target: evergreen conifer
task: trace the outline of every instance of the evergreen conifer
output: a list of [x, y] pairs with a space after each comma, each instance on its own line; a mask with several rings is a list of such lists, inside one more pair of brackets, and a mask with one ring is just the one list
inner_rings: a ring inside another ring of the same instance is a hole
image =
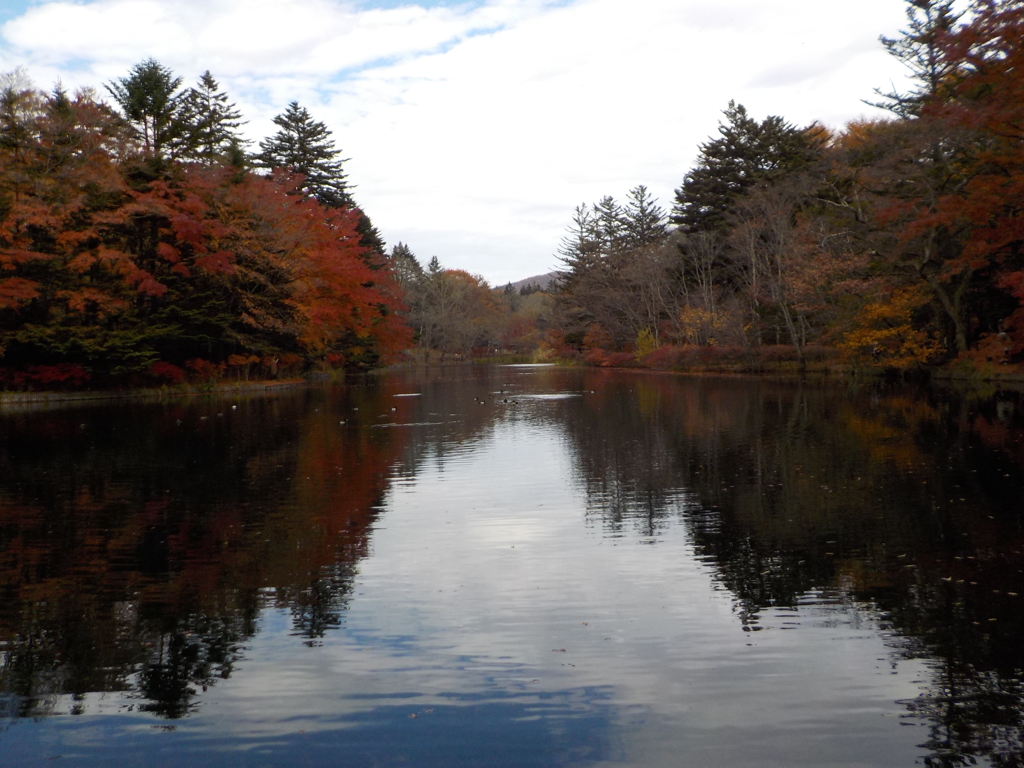
[[134, 65], [127, 76], [107, 84], [106, 88], [116, 101], [147, 155], [162, 159], [167, 151], [173, 155], [173, 149], [178, 143], [184, 131], [181, 109], [183, 96], [178, 92], [183, 78], [174, 76], [172, 71], [151, 58]]
[[207, 69], [200, 78], [197, 86], [189, 89], [182, 100], [182, 119], [185, 125], [182, 138], [184, 157], [211, 166], [217, 164], [235, 165], [240, 151], [248, 142], [238, 133], [238, 128], [245, 124], [234, 103], [229, 103], [227, 94], [222, 92], [218, 83]]
[[655, 243], [667, 234], [666, 214], [644, 185], [639, 185], [629, 191], [626, 204], [621, 213], [621, 219], [625, 239], [630, 248], [644, 247]]
[[876, 88], [875, 92], [883, 101], [867, 103], [887, 110], [903, 118], [916, 117], [924, 104], [930, 97], [952, 87], [955, 64], [944, 57], [939, 43], [942, 36], [951, 32], [964, 13], [953, 10], [954, 0], [908, 0], [906, 12], [909, 27], [901, 31], [901, 37], [891, 38], [880, 36], [880, 40], [888, 52], [908, 67], [915, 84], [908, 93], [902, 94], [893, 89], [886, 91]]
[[284, 113], [274, 118], [274, 122], [279, 128], [277, 134], [259, 143], [261, 151], [255, 158], [257, 164], [269, 169], [283, 168], [303, 176], [302, 189], [303, 193], [332, 208], [357, 208], [359, 216], [356, 227], [362, 247], [381, 255], [385, 254], [386, 245], [380, 233], [365, 212], [358, 208], [353, 200], [343, 167], [344, 159], [339, 158], [340, 151], [336, 149], [330, 131], [323, 122], [314, 121], [306, 109], [293, 100]]
[[727, 121], [719, 126], [720, 136], [701, 145], [696, 167], [686, 174], [682, 186], [676, 190], [672, 221], [690, 232], [722, 230], [727, 224], [727, 212], [734, 201], [745, 191], [758, 182], [767, 182], [805, 165], [814, 155], [814, 142], [809, 130], [796, 127], [777, 116], [770, 116], [760, 123], [750, 117], [743, 106], [731, 101], [724, 113]]
[[389, 258], [395, 271], [398, 280], [403, 289], [408, 291], [424, 278], [424, 271], [417, 258], [408, 245], [399, 241], [393, 248]]
[[306, 109], [293, 100], [285, 112], [275, 117], [273, 121], [279, 128], [278, 132], [260, 143], [260, 152], [256, 157], [257, 163], [266, 169], [286, 169], [303, 176], [302, 188], [304, 193], [330, 207], [350, 207], [354, 205], [346, 180], [340, 153], [331, 137], [331, 132], [323, 122], [315, 121]]

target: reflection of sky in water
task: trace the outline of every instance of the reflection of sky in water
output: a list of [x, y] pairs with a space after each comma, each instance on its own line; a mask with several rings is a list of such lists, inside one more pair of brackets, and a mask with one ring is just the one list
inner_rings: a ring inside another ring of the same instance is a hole
[[508, 411], [482, 439], [426, 458], [416, 476], [394, 484], [370, 539], [371, 555], [362, 562], [342, 629], [327, 634], [318, 648], [301, 646], [286, 611], [267, 610], [234, 675], [201, 695], [199, 714], [169, 723], [127, 709], [136, 702], [115, 694], [87, 696], [85, 716], [14, 722], [0, 738], [4, 765], [338, 765], [757, 765], [903, 766], [913, 764], [923, 737], [919, 728], [901, 728], [897, 700], [913, 697], [927, 673], [920, 661], [895, 661], [870, 612], [810, 597], [797, 610], [764, 608], [759, 633], [742, 632], [731, 594], [714, 583], [710, 567], [700, 561], [679, 518], [659, 531], [656, 544], [629, 530], [613, 538], [587, 520], [587, 505], [563, 437], [542, 410], [557, 403], [535, 398], [529, 407]]
[[[193, 694], [128, 677], [129, 693], [91, 693], [22, 711], [59, 713], [44, 720], [3, 721], [12, 701], [0, 696], [0, 765], [509, 765], [907, 765], [942, 752], [947, 714], [973, 707], [952, 749], [986, 759], [984, 739], [1005, 734], [1022, 708], [1016, 695], [1019, 625], [1009, 609], [1021, 589], [1011, 536], [1021, 487], [996, 451], [958, 464], [950, 459], [965, 421], [944, 422], [917, 399], [767, 386], [592, 371], [470, 369], [386, 378], [376, 383], [242, 402], [236, 412], [204, 399], [160, 417], [158, 408], [86, 409], [0, 433], [0, 459], [18, 473], [1, 476], [0, 491], [29, 512], [1, 517], [8, 576], [27, 563], [67, 563], [65, 574], [104, 573], [94, 593], [91, 578], [68, 577], [69, 591], [30, 592], [0, 607], [4, 648], [42, 647], [6, 665], [16, 683], [35, 674], [37, 692], [108, 689], [163, 650], [163, 632], [206, 650], [233, 637], [208, 631], [203, 616], [227, 623], [245, 646], [226, 681], [180, 663]], [[71, 538], [47, 533], [78, 524], [72, 513], [43, 518], [32, 511], [55, 469], [83, 470], [77, 483], [56, 483], [62, 494], [115, 484], [101, 499], [118, 513]], [[93, 599], [125, 607], [124, 634], [99, 611], [72, 643], [59, 620]], [[993, 441], [1009, 418], [999, 410], [977, 429]], [[135, 545], [166, 557], [139, 576]], [[175, 500], [166, 511], [138, 489], [147, 483]], [[107, 557], [76, 559], [88, 541], [105, 541]], [[132, 600], [139, 577], [156, 590], [148, 600]], [[316, 592], [310, 574], [330, 574], [332, 588]], [[171, 601], [195, 584], [202, 600]], [[159, 549], [169, 535], [184, 540], [199, 544]], [[255, 628], [248, 624], [250, 606], [263, 606]], [[152, 709], [175, 695], [180, 708]], [[118, 652], [87, 656], [116, 641]]]

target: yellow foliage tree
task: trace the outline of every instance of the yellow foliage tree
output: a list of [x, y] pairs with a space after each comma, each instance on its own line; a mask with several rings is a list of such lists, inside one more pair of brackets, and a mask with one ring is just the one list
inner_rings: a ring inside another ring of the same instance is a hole
[[912, 312], [927, 301], [918, 290], [906, 289], [897, 289], [886, 299], [876, 301], [865, 306], [855, 318], [853, 328], [847, 332], [838, 346], [850, 360], [856, 363], [863, 363], [901, 369], [905, 369], [924, 364], [941, 351], [940, 343], [923, 331], [915, 330], [912, 324]]
[[685, 305], [680, 309], [679, 318], [679, 325], [683, 339], [687, 344], [715, 346], [716, 338], [722, 326], [722, 318], [720, 313], [697, 306]]
[[640, 358], [649, 354], [659, 348], [660, 345], [654, 333], [648, 328], [644, 328], [638, 332], [635, 342], [635, 357]]

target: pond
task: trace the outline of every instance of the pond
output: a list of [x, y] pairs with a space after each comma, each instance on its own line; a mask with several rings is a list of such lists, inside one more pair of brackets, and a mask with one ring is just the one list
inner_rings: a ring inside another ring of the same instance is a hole
[[266, 395], [199, 397], [0, 413], [0, 764], [7, 766], [871, 766], [1024, 765], [1024, 398], [1011, 391], [977, 395], [899, 385], [787, 382], [529, 366], [467, 366], [362, 378], [347, 384]]

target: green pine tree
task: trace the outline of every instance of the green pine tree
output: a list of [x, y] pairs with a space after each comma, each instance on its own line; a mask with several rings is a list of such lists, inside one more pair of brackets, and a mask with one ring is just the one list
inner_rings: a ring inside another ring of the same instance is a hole
[[182, 157], [210, 166], [218, 164], [236, 165], [241, 151], [248, 142], [238, 132], [239, 127], [245, 124], [234, 103], [229, 103], [227, 94], [222, 92], [218, 83], [207, 69], [200, 78], [197, 86], [189, 89], [183, 96], [181, 108], [183, 121], [185, 125], [182, 137]]
[[179, 91], [182, 81], [182, 77], [174, 77], [172, 71], [151, 58], [132, 67], [128, 76], [106, 84], [106, 88], [120, 107], [125, 118], [139, 140], [146, 155], [161, 159], [167, 154], [172, 154], [184, 131], [181, 109], [183, 96]]
[[386, 245], [379, 231], [373, 224], [369, 217], [361, 208], [357, 208], [359, 216], [356, 226], [356, 230], [360, 235], [360, 244], [364, 247], [377, 254], [384, 255], [386, 251]]
[[631, 248], [638, 248], [648, 246], [662, 239], [667, 233], [666, 214], [644, 185], [639, 185], [628, 192], [626, 204], [621, 213], [621, 220], [627, 245]]
[[592, 207], [584, 203], [575, 208], [571, 225], [567, 228], [568, 232], [563, 238], [557, 254], [564, 267], [560, 272], [563, 279], [568, 279], [570, 276], [584, 272], [601, 258], [601, 242], [596, 215]]
[[30, 84], [12, 82], [8, 83], [0, 83], [0, 151], [12, 152], [16, 159], [21, 160], [30, 149], [35, 146], [36, 140], [34, 124], [39, 113], [39, 97], [31, 88]]
[[306, 109], [293, 100], [285, 112], [275, 117], [273, 121], [279, 128], [278, 132], [260, 143], [260, 152], [255, 158], [258, 164], [267, 169], [285, 169], [303, 176], [302, 189], [305, 194], [330, 207], [350, 207], [354, 205], [343, 169], [343, 162], [331, 136], [331, 132], [323, 122], [315, 121]]
[[381, 235], [366, 213], [354, 203], [343, 167], [344, 159], [339, 158], [340, 151], [336, 149], [330, 131], [324, 123], [313, 120], [308, 111], [293, 101], [284, 113], [274, 118], [274, 123], [280, 128], [276, 134], [260, 143], [261, 152], [255, 157], [256, 163], [267, 169], [282, 168], [303, 176], [302, 192], [327, 206], [337, 208], [357, 208], [359, 217], [356, 228], [360, 235], [360, 244], [371, 252], [381, 255], [385, 254], [386, 245]]
[[963, 13], [953, 10], [954, 0], [907, 0], [908, 29], [901, 30], [901, 37], [893, 38], [881, 36], [880, 40], [889, 53], [902, 62], [910, 71], [914, 85], [908, 93], [902, 94], [893, 89], [886, 91], [876, 88], [875, 93], [883, 100], [867, 103], [887, 110], [903, 118], [917, 117], [926, 100], [950, 87], [955, 73], [955, 64], [943, 58], [938, 43], [941, 36], [952, 31]]
[[805, 166], [815, 155], [815, 143], [810, 130], [796, 127], [777, 116], [770, 116], [760, 123], [750, 117], [743, 106], [731, 101], [724, 113], [727, 121], [719, 126], [720, 136], [701, 145], [696, 167], [686, 174], [682, 186], [676, 190], [672, 221], [690, 232], [721, 230], [727, 225], [727, 211], [741, 194], [756, 183], [770, 181]]
[[393, 247], [389, 258], [402, 288], [408, 291], [421, 281], [424, 277], [424, 271], [417, 258], [407, 244], [399, 242]]
[[596, 220], [596, 230], [603, 254], [610, 254], [621, 250], [626, 244], [626, 232], [624, 223], [622, 206], [611, 196], [605, 196], [593, 207]]

